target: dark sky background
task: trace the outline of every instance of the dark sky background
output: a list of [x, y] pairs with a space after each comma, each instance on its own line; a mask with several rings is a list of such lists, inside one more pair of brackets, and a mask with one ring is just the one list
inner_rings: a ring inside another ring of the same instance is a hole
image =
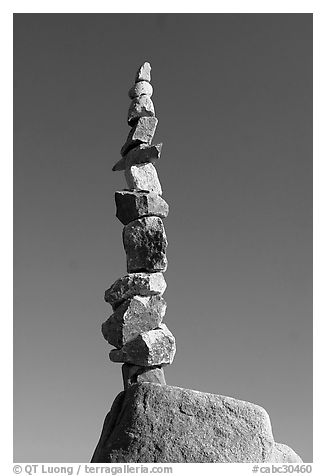
[[129, 131], [126, 119], [129, 102], [128, 93], [138, 66], [147, 59], [152, 65], [153, 98], [159, 123], [154, 141], [163, 141], [163, 150], [158, 169], [164, 197], [170, 205], [170, 215], [165, 221], [169, 243], [166, 299], [168, 306], [165, 322], [176, 337], [177, 353], [173, 365], [166, 369], [167, 384], [230, 396], [259, 404], [269, 412], [276, 441], [290, 445], [307, 462], [312, 462], [312, 14], [15, 14], [14, 19], [14, 460], [28, 462], [88, 462], [99, 437], [103, 421], [116, 394], [122, 389], [121, 366], [108, 361], [108, 346], [101, 334], [100, 324], [111, 314], [111, 307], [103, 301], [104, 290], [127, 271], [121, 236], [122, 224], [115, 218], [114, 191], [126, 187], [122, 172], [110, 172]]

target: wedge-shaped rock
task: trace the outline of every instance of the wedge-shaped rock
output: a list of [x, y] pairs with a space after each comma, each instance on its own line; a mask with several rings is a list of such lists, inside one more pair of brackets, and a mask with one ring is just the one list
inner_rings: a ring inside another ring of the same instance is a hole
[[159, 328], [145, 332], [139, 335], [134, 339], [126, 344], [119, 350], [113, 349], [109, 355], [110, 359], [114, 362], [133, 363], [131, 364], [148, 367], [165, 364], [171, 364], [173, 360], [176, 350], [175, 340], [173, 335], [168, 329], [165, 324], [161, 324]]
[[126, 168], [136, 164], [148, 163], [149, 162], [154, 162], [160, 158], [162, 146], [164, 144], [160, 143], [155, 145], [142, 144], [132, 149], [113, 166], [112, 171], [121, 171], [126, 169]]
[[164, 370], [160, 366], [156, 367], [143, 367], [125, 363], [122, 366], [122, 373], [124, 385], [125, 390], [131, 385], [138, 383], [146, 382], [150, 382], [162, 385], [166, 385]]
[[115, 281], [113, 285], [109, 289], [105, 291], [105, 296], [104, 298], [106, 302], [110, 303], [114, 311], [127, 299], [137, 295], [140, 296], [147, 296], [162, 295], [165, 291], [167, 285], [162, 273], [131, 273]]
[[[152, 383], [142, 383], [131, 386], [117, 396], [105, 421], [100, 439], [92, 459], [92, 463], [161, 463], [165, 464], [176, 463], [302, 463], [301, 458], [291, 449], [275, 443], [268, 414], [263, 408], [252, 403], [225, 396], [211, 394], [193, 390]], [[216, 474], [223, 474], [223, 471], [216, 468]]]
[[155, 166], [151, 163], [147, 163], [145, 164], [140, 164], [129, 167], [125, 171], [125, 176], [127, 184], [129, 189], [134, 190], [145, 191], [149, 191], [162, 196], [162, 190], [161, 186]]
[[162, 220], [158, 217], [145, 217], [134, 221], [125, 226], [123, 232], [123, 242], [127, 257], [127, 269], [128, 273], [139, 272], [147, 272], [152, 273], [162, 271], [166, 271], [168, 263], [166, 256], [166, 249], [168, 244], [164, 227]]
[[169, 207], [166, 201], [162, 197], [157, 194], [150, 192], [115, 191], [116, 214], [117, 218], [125, 225], [132, 221], [145, 216], [157, 216], [161, 218], [167, 217], [169, 211]]
[[145, 62], [142, 66], [140, 66], [136, 74], [135, 81], [136, 83], [140, 81], [146, 81], [150, 82], [151, 80], [151, 67], [149, 62]]
[[128, 94], [131, 100], [142, 95], [146, 95], [150, 97], [152, 96], [153, 92], [153, 88], [151, 84], [149, 82], [145, 81], [139, 81], [130, 89]]
[[147, 297], [139, 296], [136, 296], [123, 302], [119, 308], [111, 315], [107, 321], [102, 324], [102, 333], [105, 339], [112, 345], [120, 349], [122, 347], [140, 334], [156, 328], [161, 324], [166, 311], [166, 302], [162, 296], [153, 296]]
[[121, 155], [123, 156], [127, 154], [127, 152], [141, 143], [151, 144], [152, 139], [155, 133], [156, 127], [159, 120], [155, 117], [141, 117], [138, 121], [136, 125], [132, 128], [125, 143], [121, 149]]
[[135, 124], [140, 117], [151, 116], [155, 116], [155, 111], [153, 103], [149, 96], [145, 95], [133, 99], [129, 108], [128, 115], [128, 124], [132, 126]]

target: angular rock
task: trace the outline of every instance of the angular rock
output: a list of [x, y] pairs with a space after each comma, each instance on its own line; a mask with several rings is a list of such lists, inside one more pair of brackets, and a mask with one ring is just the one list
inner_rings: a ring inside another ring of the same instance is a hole
[[129, 125], [133, 126], [137, 121], [140, 117], [151, 116], [155, 116], [155, 111], [153, 103], [149, 96], [145, 95], [141, 95], [141, 96], [134, 99], [132, 101], [128, 111], [128, 118], [127, 120]]
[[121, 149], [121, 155], [123, 156], [127, 154], [127, 152], [141, 143], [145, 143], [150, 145], [155, 132], [158, 121], [157, 117], [141, 117], [138, 121], [136, 125], [131, 129], [129, 134], [125, 143]]
[[[92, 459], [92, 463], [264, 463], [279, 462], [274, 459], [275, 447], [282, 446], [274, 442], [269, 416], [263, 408], [254, 404], [228, 397], [181, 388], [150, 383], [142, 383], [130, 386], [126, 391], [119, 394], [113, 404], [111, 411], [105, 419], [102, 433]], [[284, 462], [291, 463], [294, 452], [291, 450], [291, 456], [285, 456]], [[299, 457], [295, 462], [302, 462]]]
[[161, 218], [167, 217], [169, 211], [169, 207], [166, 201], [162, 197], [157, 194], [150, 192], [115, 191], [116, 214], [117, 218], [125, 225], [132, 221], [145, 216], [157, 216]]
[[119, 349], [142, 333], [149, 331], [158, 327], [162, 321], [166, 311], [166, 302], [162, 296], [152, 296], [148, 297], [138, 296], [125, 300], [108, 319], [102, 325], [102, 333], [105, 339], [112, 345]]
[[162, 195], [162, 190], [161, 186], [155, 166], [151, 163], [147, 163], [145, 164], [139, 164], [126, 168], [125, 172], [125, 176], [128, 188], [132, 190], [147, 191], [152, 192], [159, 195]]
[[166, 385], [165, 377], [163, 368], [159, 367], [143, 367], [125, 363], [122, 366], [122, 371], [124, 386], [125, 391], [129, 386], [137, 383], [148, 382], [156, 383], [162, 385]]
[[171, 364], [173, 360], [176, 350], [175, 340], [173, 335], [168, 329], [165, 324], [160, 324], [160, 326], [156, 329], [145, 332], [139, 335], [134, 339], [125, 344], [120, 350], [113, 349], [109, 354], [110, 360], [114, 362], [127, 363], [146, 367], [150, 367], [165, 364]]
[[150, 82], [151, 80], [151, 67], [149, 62], [145, 62], [138, 70], [136, 74], [135, 81], [135, 83], [141, 81], [146, 81]]
[[164, 144], [160, 143], [155, 145], [142, 144], [132, 149], [113, 166], [112, 171], [118, 171], [125, 170], [126, 168], [136, 164], [146, 163], [150, 162], [154, 162], [160, 158], [162, 146]]
[[167, 287], [166, 282], [162, 273], [132, 273], [118, 279], [114, 283], [109, 289], [105, 291], [105, 296], [104, 298], [106, 302], [110, 303], [114, 311], [127, 299], [137, 295], [142, 296], [162, 295]]
[[140, 81], [136, 83], [135, 83], [129, 91], [128, 96], [129, 94], [130, 99], [133, 99], [142, 95], [146, 95], [150, 97], [152, 96], [153, 92], [153, 88], [151, 84], [147, 81]]
[[166, 256], [166, 249], [168, 244], [163, 223], [160, 217], [145, 217], [134, 221], [125, 226], [123, 232], [123, 242], [127, 257], [127, 269], [128, 273], [139, 272], [146, 272], [153, 273], [162, 271], [166, 271], [168, 263]]

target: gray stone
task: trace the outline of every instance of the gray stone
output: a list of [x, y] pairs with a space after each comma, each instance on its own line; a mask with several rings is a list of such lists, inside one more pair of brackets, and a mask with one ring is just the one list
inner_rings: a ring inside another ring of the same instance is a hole
[[159, 120], [155, 117], [141, 117], [138, 121], [136, 125], [131, 129], [129, 134], [125, 143], [121, 149], [121, 155], [123, 156], [127, 154], [131, 149], [137, 146], [141, 143], [151, 144], [152, 139], [155, 133], [156, 127]]
[[166, 201], [162, 197], [157, 194], [150, 192], [115, 191], [116, 214], [117, 218], [125, 225], [132, 221], [145, 216], [157, 216], [161, 218], [167, 217], [169, 211], [169, 207]]
[[[228, 397], [165, 385], [164, 386], [153, 383], [142, 383], [130, 386], [126, 391], [119, 394], [113, 404], [111, 411], [105, 419], [102, 433], [92, 459], [92, 463], [272, 463], [276, 446], [283, 446], [274, 442], [269, 416], [263, 408], [254, 404]], [[301, 461], [299, 456], [297, 462]]]
[[151, 273], [163, 271], [166, 271], [168, 263], [166, 256], [166, 249], [168, 244], [163, 223], [160, 217], [145, 217], [134, 221], [125, 226], [123, 232], [123, 242], [127, 257], [127, 269], [128, 273], [139, 272], [147, 272]]
[[161, 186], [155, 166], [151, 163], [146, 163], [144, 164], [139, 164], [126, 168], [125, 172], [125, 176], [128, 188], [131, 190], [147, 191], [152, 192], [159, 195], [162, 195], [162, 190]]
[[122, 373], [125, 391], [129, 386], [137, 383], [148, 382], [156, 383], [162, 385], [166, 385], [165, 377], [163, 368], [159, 367], [143, 367], [125, 363], [122, 366]]
[[128, 342], [119, 350], [115, 349], [110, 352], [109, 357], [112, 362], [129, 363], [140, 366], [149, 367], [165, 364], [171, 364], [173, 360], [176, 350], [175, 340], [174, 337], [165, 324], [161, 324], [158, 328], [140, 334], [134, 339]]
[[302, 463], [302, 460], [299, 455], [298, 455], [288, 446], [284, 444], [277, 443], [276, 442], [269, 462], [274, 463]]
[[126, 169], [126, 168], [136, 164], [146, 163], [150, 162], [154, 162], [160, 158], [162, 146], [164, 144], [160, 143], [155, 145], [142, 144], [132, 149], [113, 166], [112, 171], [121, 171]]
[[137, 121], [140, 117], [151, 116], [155, 116], [155, 111], [153, 103], [149, 96], [143, 95], [132, 100], [132, 101], [128, 111], [128, 118], [127, 120], [129, 125], [133, 126]]
[[153, 92], [153, 88], [151, 84], [147, 81], [140, 81], [136, 83], [135, 83], [129, 91], [128, 96], [129, 94], [130, 99], [133, 99], [142, 95], [146, 95], [150, 97], [152, 96]]
[[105, 291], [105, 295], [104, 298], [106, 302], [110, 303], [114, 311], [127, 299], [137, 295], [142, 296], [162, 295], [165, 291], [167, 285], [162, 273], [132, 273], [124, 276], [115, 281], [109, 289]]
[[162, 296], [151, 296], [147, 297], [141, 296], [134, 296], [121, 304], [116, 310], [102, 325], [102, 333], [105, 339], [112, 345], [119, 349], [142, 333], [149, 331], [158, 327], [162, 321], [166, 311], [166, 302]]
[[144, 64], [140, 66], [136, 74], [135, 81], [136, 82], [142, 81], [146, 81], [150, 82], [151, 80], [151, 66], [149, 62], [145, 62]]

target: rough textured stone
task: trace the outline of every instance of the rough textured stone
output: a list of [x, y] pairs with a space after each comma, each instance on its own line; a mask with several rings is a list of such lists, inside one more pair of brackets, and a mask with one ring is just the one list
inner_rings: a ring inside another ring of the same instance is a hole
[[288, 446], [284, 444], [276, 443], [275, 444], [270, 460], [271, 463], [302, 463], [302, 459]]
[[136, 74], [135, 81], [136, 82], [142, 81], [146, 81], [150, 82], [151, 80], [151, 66], [149, 62], [144, 62], [139, 68]]
[[127, 269], [128, 273], [137, 272], [153, 272], [166, 271], [168, 263], [166, 256], [166, 249], [168, 244], [163, 223], [160, 217], [145, 217], [134, 221], [125, 226], [123, 232], [123, 242], [127, 257]]
[[152, 139], [155, 133], [158, 121], [157, 117], [141, 117], [138, 121], [136, 125], [131, 129], [129, 134], [125, 143], [121, 149], [121, 155], [123, 156], [127, 154], [127, 152], [141, 143], [151, 144]]
[[135, 83], [129, 91], [128, 96], [129, 94], [130, 99], [133, 99], [142, 95], [146, 95], [150, 97], [152, 96], [153, 92], [153, 88], [151, 84], [147, 81], [140, 81], [136, 83]]
[[128, 111], [128, 116], [127, 120], [129, 125], [134, 125], [140, 117], [151, 116], [155, 116], [155, 111], [153, 103], [149, 96], [145, 95], [136, 98], [132, 100], [131, 104]]
[[162, 295], [165, 291], [167, 285], [162, 273], [132, 273], [124, 276], [115, 281], [109, 289], [105, 291], [105, 295], [104, 298], [106, 302], [110, 303], [114, 311], [127, 299], [137, 295], [142, 296]]
[[125, 391], [129, 386], [137, 383], [148, 382], [156, 383], [162, 385], [166, 385], [165, 377], [163, 368], [159, 367], [145, 367], [137, 366], [130, 364], [122, 364], [122, 373]]
[[134, 339], [140, 334], [156, 328], [161, 324], [166, 311], [166, 302], [162, 296], [151, 296], [147, 297], [141, 296], [134, 296], [121, 304], [116, 310], [102, 325], [102, 333], [105, 339], [112, 345], [118, 348], [122, 347], [130, 341]]
[[128, 342], [119, 350], [115, 349], [110, 352], [109, 357], [114, 362], [129, 363], [140, 366], [149, 367], [165, 364], [171, 364], [173, 360], [176, 350], [175, 340], [174, 337], [165, 324], [160, 324], [160, 326], [154, 330], [150, 330], [139, 335], [133, 340]]
[[[254, 404], [228, 397], [170, 386], [163, 386], [152, 383], [143, 383], [129, 386], [128, 390], [119, 394], [113, 404], [111, 411], [105, 419], [102, 433], [91, 463], [266, 463], [273, 462], [275, 447], [284, 446], [274, 443], [269, 416], [263, 408]], [[285, 456], [285, 462], [290, 462], [291, 457]], [[297, 462], [302, 462], [298, 456]]]
[[145, 164], [140, 164], [134, 165], [130, 167], [125, 170], [125, 176], [127, 184], [129, 189], [134, 190], [145, 191], [149, 191], [162, 196], [162, 190], [161, 186], [155, 166], [151, 163], [147, 163]]
[[157, 216], [161, 218], [167, 217], [169, 211], [169, 207], [166, 201], [162, 197], [157, 194], [150, 192], [115, 191], [116, 214], [117, 218], [125, 225], [132, 221], [145, 216]]
[[113, 166], [112, 171], [118, 171], [125, 170], [126, 168], [136, 164], [146, 163], [150, 162], [154, 162], [160, 158], [162, 146], [164, 144], [160, 143], [155, 145], [142, 144], [132, 149]]

